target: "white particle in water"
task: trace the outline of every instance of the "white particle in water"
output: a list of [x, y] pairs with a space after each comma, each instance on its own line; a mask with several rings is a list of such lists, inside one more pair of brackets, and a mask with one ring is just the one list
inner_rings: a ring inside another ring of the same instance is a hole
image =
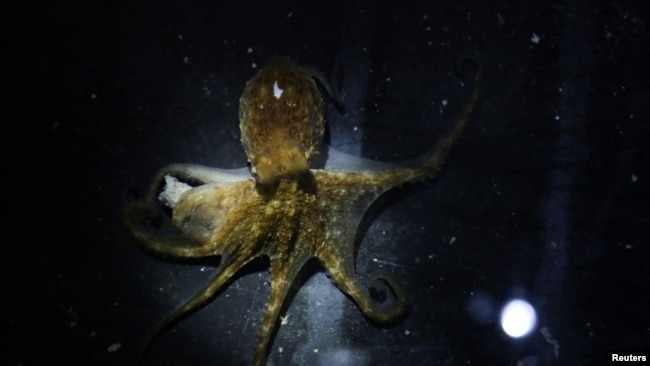
[[541, 38], [541, 37], [534, 33], [532, 33], [532, 35], [530, 39], [532, 43], [537, 44], [540, 42]]

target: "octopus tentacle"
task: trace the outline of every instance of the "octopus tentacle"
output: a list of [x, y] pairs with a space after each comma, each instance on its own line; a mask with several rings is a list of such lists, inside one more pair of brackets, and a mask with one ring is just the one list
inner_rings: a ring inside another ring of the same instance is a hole
[[255, 366], [264, 366], [266, 363], [270, 340], [273, 334], [281, 309], [292, 283], [309, 256], [304, 254], [290, 258], [290, 262], [286, 262], [281, 259], [271, 259], [271, 291], [265, 312], [261, 324], [260, 331], [254, 352], [253, 362]]
[[[245, 256], [241, 256], [236, 259], [228, 263], [222, 263], [219, 270], [215, 276], [209, 283], [182, 306], [176, 310], [156, 326], [148, 335], [139, 354], [138, 365], [153, 342], [159, 335], [178, 319], [184, 316], [206, 304], [217, 292], [221, 290], [224, 284], [233, 277], [236, 272], [253, 259]], [[222, 258], [223, 262], [228, 258]]]
[[202, 253], [201, 248], [209, 247], [208, 243], [198, 241], [194, 239], [189, 235], [185, 233], [178, 235], [163, 235], [141, 227], [138, 223], [147, 220], [156, 220], [156, 215], [155, 210], [151, 205], [147, 204], [136, 203], [127, 207], [123, 214], [123, 223], [131, 233], [137, 240], [139, 244], [147, 250], [163, 256], [169, 256], [181, 258], [194, 258], [214, 255], [214, 253]]
[[470, 95], [463, 109], [459, 118], [456, 122], [450, 129], [445, 136], [440, 139], [429, 152], [425, 153], [418, 161], [420, 162], [414, 169], [416, 174], [413, 179], [418, 179], [430, 177], [440, 169], [451, 148], [455, 145], [466, 128], [479, 98], [480, 92], [480, 81], [482, 74], [482, 67], [478, 61], [471, 57], [467, 57], [459, 60], [457, 64], [457, 70], [463, 76], [467, 71], [465, 64], [469, 63], [476, 69], [473, 80]]
[[379, 305], [371, 299], [366, 289], [360, 286], [358, 282], [353, 276], [345, 275], [339, 276], [334, 273], [330, 272], [336, 283], [342, 290], [351, 297], [365, 316], [378, 323], [389, 323], [394, 321], [404, 314], [406, 311], [408, 304], [405, 294], [398, 285], [383, 274], [380, 278], [388, 283], [395, 296], [395, 303], [392, 307], [386, 308]]
[[165, 176], [169, 175], [177, 177], [183, 180], [190, 180], [198, 184], [217, 183], [222, 183], [237, 182], [251, 177], [248, 168], [234, 169], [220, 169], [194, 164], [172, 164], [164, 167], [159, 170], [154, 177], [151, 184], [145, 201], [149, 203], [154, 203], [158, 196], [158, 192], [162, 181]]
[[[408, 305], [408, 301], [406, 296], [400, 285], [396, 282], [389, 276], [385, 274], [379, 274], [374, 277], [372, 281], [383, 281], [389, 286], [395, 297], [396, 304], [393, 309], [389, 312], [385, 318], [376, 318], [364, 311], [364, 313], [372, 319], [379, 322], [384, 323], [390, 322], [397, 318], [401, 316], [406, 312]], [[385, 313], [385, 312], [379, 315], [385, 314]]]
[[401, 289], [391, 278], [386, 275], [376, 275], [373, 280], [381, 280], [389, 285], [395, 297], [395, 302], [393, 306], [388, 308], [380, 306], [371, 299], [367, 291], [359, 283], [351, 261], [349, 260], [339, 260], [340, 256], [334, 252], [325, 250], [319, 256], [319, 258], [338, 287], [353, 299], [365, 316], [378, 323], [388, 323], [394, 321], [406, 312], [408, 302], [404, 293]]
[[[445, 135], [427, 152], [409, 164], [393, 164], [369, 162], [365, 159], [350, 157], [334, 151], [331, 155], [347, 165], [351, 163], [359, 168], [365, 168], [363, 176], [366, 184], [370, 186], [387, 188], [394, 187], [409, 182], [430, 178], [441, 168], [451, 148], [455, 145], [466, 128], [480, 95], [480, 80], [482, 72], [482, 68], [476, 59], [470, 57], [459, 60], [458, 71], [462, 74], [466, 74], [465, 64], [472, 64], [476, 70], [473, 78], [472, 87], [469, 98], [459, 118]], [[351, 175], [347, 177], [340, 175], [340, 179], [348, 180], [350, 185], [358, 185], [358, 175]], [[341, 162], [334, 161], [325, 167], [342, 165]]]

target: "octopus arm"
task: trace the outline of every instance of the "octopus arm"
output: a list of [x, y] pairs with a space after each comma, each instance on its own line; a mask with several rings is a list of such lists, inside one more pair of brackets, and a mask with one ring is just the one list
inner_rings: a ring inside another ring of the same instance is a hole
[[384, 323], [394, 321], [405, 312], [407, 305], [406, 297], [400, 287], [387, 275], [378, 275], [373, 280], [381, 280], [388, 284], [395, 296], [395, 300], [392, 306], [388, 307], [375, 303], [370, 297], [365, 287], [361, 285], [355, 269], [354, 258], [355, 239], [360, 220], [374, 200], [391, 187], [385, 184], [378, 184], [371, 173], [319, 171], [314, 171], [319, 193], [319, 205], [325, 224], [325, 241], [317, 250], [315, 255], [321, 262], [339, 288], [353, 299], [363, 313], [373, 321]]
[[[195, 188], [189, 187], [172, 202], [174, 207], [172, 219], [173, 226], [181, 233], [175, 234], [163, 234], [160, 229], [145, 224], [158, 221], [162, 213], [153, 202], [149, 202], [152, 198], [145, 202], [132, 204], [126, 208], [123, 214], [123, 221], [128, 230], [134, 235], [139, 243], [147, 250], [159, 255], [183, 258], [192, 258], [221, 255], [224, 253], [224, 248], [220, 248], [218, 243], [213, 240], [214, 235], [225, 222], [232, 210], [242, 203], [254, 188], [253, 178], [242, 180], [239, 176], [223, 174], [223, 171], [208, 169], [196, 170], [196, 166], [178, 165], [167, 167], [160, 172], [169, 173], [173, 166], [173, 173], [202, 171], [203, 175], [192, 175], [190, 179], [207, 178], [213, 179], [217, 182], [203, 184]], [[151, 186], [157, 188], [158, 184], [154, 182]], [[220, 177], [226, 177], [221, 180], [214, 179]], [[178, 167], [184, 168], [178, 171]], [[187, 174], [183, 178], [188, 179]]]
[[335, 171], [365, 171], [369, 170], [371, 171], [395, 169], [398, 165], [364, 158], [348, 154], [335, 149], [330, 146], [326, 146], [327, 149], [324, 155], [326, 155], [327, 159], [324, 166], [324, 170]]
[[269, 255], [271, 266], [270, 268], [271, 276], [270, 282], [271, 286], [271, 291], [261, 323], [260, 330], [256, 344], [253, 359], [254, 366], [261, 366], [265, 365], [269, 350], [269, 344], [272, 337], [277, 326], [279, 316], [288, 293], [296, 277], [304, 265], [311, 257], [313, 253], [306, 251], [299, 250], [294, 252], [286, 258], [280, 255]]
[[172, 164], [164, 167], [159, 170], [154, 177], [150, 186], [146, 200], [147, 203], [153, 204], [157, 197], [160, 186], [163, 181], [165, 176], [172, 176], [177, 178], [182, 181], [186, 181], [195, 184], [203, 184], [212, 183], [221, 184], [238, 182], [252, 177], [248, 168], [230, 169], [220, 169], [194, 164]]
[[481, 70], [480, 66], [473, 58], [460, 61], [459, 66], [467, 61], [477, 67], [469, 99], [464, 108], [459, 119], [450, 129], [430, 150], [414, 161], [404, 164], [394, 164], [378, 162], [348, 155], [332, 149], [328, 150], [328, 159], [325, 165], [326, 170], [311, 170], [317, 184], [320, 210], [325, 222], [326, 235], [324, 244], [317, 250], [316, 255], [328, 271], [337, 285], [354, 300], [365, 315], [378, 322], [389, 322], [401, 315], [406, 309], [406, 299], [403, 292], [394, 281], [384, 275], [374, 277], [386, 282], [391, 288], [396, 298], [393, 308], [386, 309], [375, 304], [359, 284], [354, 266], [354, 241], [358, 224], [372, 202], [389, 189], [405, 183], [431, 178], [440, 168], [450, 150], [456, 143], [465, 129], [478, 99]]
[[136, 203], [128, 206], [124, 211], [122, 215], [122, 220], [124, 225], [142, 247], [146, 250], [162, 256], [181, 257], [193, 257], [194, 251], [205, 244], [195, 239], [186, 233], [182, 233], [177, 235], [169, 235], [161, 233], [153, 228], [148, 223], [160, 221], [160, 213], [156, 211], [155, 207], [146, 203]]
[[[406, 163], [387, 163], [354, 156], [338, 151], [330, 147], [327, 151], [327, 160], [323, 169], [339, 171], [357, 171], [365, 176], [365, 181], [371, 184], [378, 185], [387, 189], [408, 182], [431, 178], [442, 166], [446, 157], [451, 149], [455, 145], [466, 128], [477, 103], [480, 93], [480, 80], [482, 72], [482, 68], [476, 60], [470, 57], [459, 60], [457, 67], [460, 74], [465, 74], [467, 71], [465, 65], [470, 63], [475, 69], [470, 94], [458, 120], [454, 123], [444, 136], [426, 152], [414, 160]], [[349, 175], [347, 179], [351, 179], [352, 183], [359, 182], [358, 176]]]
[[176, 236], [139, 238], [145, 247], [160, 253], [188, 257], [221, 256], [221, 261], [216, 274], [207, 285], [182, 306], [157, 325], [149, 334], [140, 353], [141, 358], [155, 338], [178, 319], [202, 306], [214, 297], [223, 287], [241, 268], [254, 259], [263, 255], [269, 255], [272, 265], [272, 283], [271, 300], [265, 316], [265, 323], [258, 344], [256, 354], [265, 354], [267, 344], [289, 285], [308, 257], [309, 252], [300, 252], [288, 257], [270, 255], [267, 248], [269, 244], [275, 242], [277, 238], [267, 235], [285, 217], [263, 209], [265, 201], [256, 194], [254, 181], [252, 179], [236, 183], [216, 183], [206, 184], [189, 190], [181, 195], [173, 212], [173, 223], [182, 233]]
[[171, 325], [180, 318], [200, 308], [212, 299], [232, 277], [235, 273], [255, 257], [248, 258], [244, 256], [230, 257], [224, 257], [217, 273], [210, 281], [207, 286], [203, 288], [181, 307], [176, 310], [156, 326], [147, 336], [139, 353], [138, 360], [138, 365], [148, 349], [156, 338]]

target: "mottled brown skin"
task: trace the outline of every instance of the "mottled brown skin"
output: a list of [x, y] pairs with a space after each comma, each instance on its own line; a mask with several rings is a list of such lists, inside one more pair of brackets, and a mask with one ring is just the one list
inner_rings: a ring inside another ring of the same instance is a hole
[[[373, 169], [354, 171], [307, 169], [282, 155], [299, 148], [306, 160], [314, 154], [322, 136], [321, 99], [315, 86], [304, 72], [288, 60], [275, 58], [268, 67], [260, 71], [247, 85], [242, 99], [241, 118], [242, 139], [253, 169], [260, 156], [270, 157], [271, 163], [289, 167], [267, 170], [268, 175], [261, 179], [259, 174], [253, 177], [240, 170], [224, 170], [193, 165], [173, 165], [163, 168], [155, 178], [146, 203], [133, 204], [125, 211], [125, 225], [146, 249], [162, 255], [190, 258], [221, 256], [221, 264], [216, 274], [207, 286], [155, 328], [146, 341], [145, 350], [157, 335], [179, 317], [209, 301], [238, 270], [258, 256], [266, 256], [270, 259], [271, 292], [253, 357], [254, 365], [261, 366], [266, 363], [270, 341], [289, 288], [307, 260], [317, 258], [340, 289], [351, 297], [368, 319], [381, 323], [393, 321], [405, 312], [407, 303], [404, 293], [386, 274], [374, 277], [387, 283], [396, 297], [390, 306], [380, 306], [372, 301], [365, 287], [360, 284], [354, 268], [354, 241], [359, 222], [369, 205], [387, 190], [401, 184], [431, 177], [439, 169], [449, 149], [454, 145], [465, 128], [479, 95], [480, 67], [476, 72], [470, 98], [458, 121], [438, 144], [416, 161], [403, 165], [375, 163], [352, 157], [357, 165], [365, 163]], [[201, 183], [196, 187], [190, 187], [177, 198], [160, 199], [173, 208], [173, 223], [180, 232], [178, 236], [163, 236], [143, 227], [141, 223], [152, 214], [160, 181], [166, 175]], [[286, 94], [274, 99], [272, 92], [276, 80]]]
[[324, 121], [322, 111], [322, 100], [314, 80], [303, 70], [286, 58], [274, 57], [265, 68], [261, 69], [248, 83], [240, 99], [240, 119], [241, 141], [245, 149], [252, 172], [259, 183], [273, 184], [283, 177], [289, 178], [306, 173], [309, 169], [309, 159], [318, 152], [318, 146], [324, 135]]

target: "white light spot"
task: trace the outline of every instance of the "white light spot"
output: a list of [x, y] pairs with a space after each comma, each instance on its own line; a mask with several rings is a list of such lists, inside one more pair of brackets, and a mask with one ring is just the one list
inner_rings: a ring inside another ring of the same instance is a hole
[[257, 68], [257, 67], [256, 63], [252, 63], [251, 67], [253, 68]]
[[288, 323], [288, 319], [290, 315], [288, 314], [285, 316], [280, 316], [281, 320], [281, 325], [287, 325]]
[[442, 106], [447, 106], [448, 102], [448, 100], [444, 99], [441, 101]]
[[98, 95], [95, 93], [91, 93], [90, 98], [93, 99], [97, 99]]
[[283, 347], [278, 347], [278, 353], [282, 353], [283, 351]]
[[247, 53], [253, 53], [253, 50], [250, 46], [247, 50]]
[[410, 330], [405, 330], [404, 333], [406, 336], [410, 335]]
[[274, 81], [273, 87], [274, 93], [274, 97], [277, 99], [279, 99], [281, 96], [283, 92], [283, 88], [282, 90], [278, 85], [277, 81]]
[[532, 35], [530, 39], [532, 43], [537, 44], [540, 42], [541, 38], [541, 37], [534, 33], [532, 33]]
[[319, 351], [319, 349], [317, 348], [313, 350], [314, 353], [318, 353]]
[[527, 302], [523, 300], [517, 299], [511, 301], [502, 309], [500, 318], [501, 326], [505, 333], [514, 338], [519, 338], [527, 335], [536, 326], [536, 313], [533, 307]]
[[121, 346], [121, 344], [119, 343], [115, 343], [111, 345], [107, 348], [107, 351], [113, 353], [111, 352], [116, 352]]
[[631, 180], [633, 183], [637, 182], [638, 178], [639, 177], [635, 174], [632, 174], [631, 176]]
[[449, 244], [451, 245], [456, 241], [456, 237], [454, 236], [450, 238]]

